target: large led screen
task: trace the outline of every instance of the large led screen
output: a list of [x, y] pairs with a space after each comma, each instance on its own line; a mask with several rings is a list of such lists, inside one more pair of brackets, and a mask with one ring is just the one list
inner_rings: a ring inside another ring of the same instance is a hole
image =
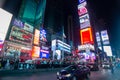
[[107, 31], [108, 30], [103, 30], [102, 32], [101, 30], [101, 35], [103, 44], [105, 45], [109, 44], [109, 37]]
[[103, 46], [104, 52], [106, 52], [107, 56], [112, 56], [112, 51], [110, 46]]
[[87, 13], [88, 12], [85, 6], [78, 6], [78, 15], [80, 16]]
[[93, 43], [93, 39], [92, 32], [91, 28], [88, 28], [80, 30], [81, 40], [81, 42], [82, 44]]
[[2, 45], [3, 44], [6, 37], [7, 32], [12, 18], [12, 14], [0, 8], [0, 20], [1, 18], [0, 23], [0, 28], [1, 26], [0, 33], [0, 45]]

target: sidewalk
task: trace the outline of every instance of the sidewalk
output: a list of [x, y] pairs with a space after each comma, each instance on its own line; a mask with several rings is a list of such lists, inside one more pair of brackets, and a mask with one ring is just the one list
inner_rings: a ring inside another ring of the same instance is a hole
[[42, 72], [53, 71], [58, 71], [62, 69], [63, 68], [58, 68], [50, 69], [52, 68], [48, 68], [46, 69], [30, 69], [16, 70], [0, 70], [0, 77], [2, 76], [6, 76], [10, 75], [8, 76], [12, 75], [25, 73], [26, 74], [30, 74]]

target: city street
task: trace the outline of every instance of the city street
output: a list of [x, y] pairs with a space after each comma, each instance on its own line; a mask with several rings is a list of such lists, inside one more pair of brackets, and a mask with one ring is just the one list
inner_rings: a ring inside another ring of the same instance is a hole
[[[47, 72], [33, 73], [29, 73], [25, 74], [27, 73], [21, 74], [17, 75], [19, 74], [17, 74], [9, 76], [0, 77], [0, 80], [17, 80], [15, 79], [20, 80], [56, 80], [56, 72], [58, 71], [45, 71]], [[92, 71], [91, 73], [90, 80], [120, 80], [120, 75], [119, 77], [120, 69], [120, 68], [117, 68], [113, 71], [116, 71], [112, 74], [110, 70], [104, 69], [99, 70], [101, 71]]]

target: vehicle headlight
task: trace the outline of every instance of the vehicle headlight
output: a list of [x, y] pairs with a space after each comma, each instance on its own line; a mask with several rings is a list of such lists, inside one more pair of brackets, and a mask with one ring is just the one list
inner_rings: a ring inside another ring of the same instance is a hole
[[71, 75], [72, 74], [69, 74], [65, 75], [65, 77], [70, 77]]
[[57, 75], [60, 75], [59, 71], [58, 73], [57, 71]]

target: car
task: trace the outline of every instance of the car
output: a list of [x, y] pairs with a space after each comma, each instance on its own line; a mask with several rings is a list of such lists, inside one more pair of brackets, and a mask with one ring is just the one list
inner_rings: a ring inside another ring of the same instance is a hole
[[89, 63], [88, 62], [87, 67], [89, 67], [91, 71], [98, 71], [99, 69], [99, 65], [98, 67], [97, 63]]
[[105, 62], [102, 64], [102, 68], [105, 69], [110, 69], [111, 67], [109, 62]]
[[73, 80], [84, 79], [86, 79], [84, 78], [89, 79], [90, 73], [90, 69], [88, 67], [79, 65], [71, 65], [67, 67], [66, 67], [58, 72], [57, 73], [57, 80]]

